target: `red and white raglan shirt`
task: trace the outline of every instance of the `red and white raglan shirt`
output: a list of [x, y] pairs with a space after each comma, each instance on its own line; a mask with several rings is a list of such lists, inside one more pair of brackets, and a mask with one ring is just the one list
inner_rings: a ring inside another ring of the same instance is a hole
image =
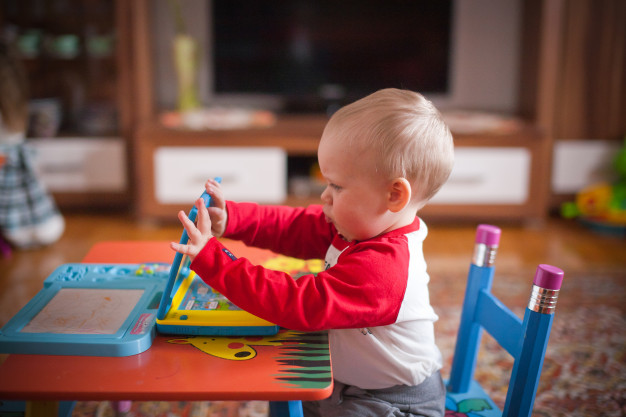
[[256, 266], [244, 258], [237, 259], [216, 239], [212, 237], [190, 266], [203, 280], [244, 310], [288, 329], [310, 331], [329, 329], [330, 346], [335, 380], [365, 389], [387, 388], [396, 385], [417, 385], [442, 367], [442, 359], [434, 339], [434, 322], [438, 319], [430, 304], [427, 284], [429, 279], [421, 245], [427, 234], [426, 225], [417, 217], [412, 224], [365, 241], [346, 242], [332, 224], [326, 222], [321, 206], [298, 208], [227, 202], [228, 222], [224, 237], [243, 241], [247, 245], [268, 249], [284, 255], [304, 259], [325, 259], [326, 269], [316, 275], [305, 275], [295, 280], [288, 274]]

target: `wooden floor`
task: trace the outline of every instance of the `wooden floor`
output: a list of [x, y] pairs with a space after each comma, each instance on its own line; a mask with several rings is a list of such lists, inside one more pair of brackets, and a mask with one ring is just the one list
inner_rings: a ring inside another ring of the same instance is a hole
[[[562, 268], [566, 275], [559, 305], [568, 304], [606, 302], [624, 308], [626, 304], [624, 296], [626, 285], [626, 239], [595, 234], [576, 222], [552, 218], [544, 226], [531, 228], [517, 225], [501, 225], [503, 231], [496, 263], [498, 271], [493, 291], [502, 298], [504, 302], [522, 303], [526, 302], [536, 266], [541, 263], [551, 264]], [[66, 214], [66, 230], [60, 241], [46, 248], [22, 251], [13, 251], [9, 257], [0, 259], [0, 326], [4, 324], [41, 289], [43, 280], [60, 264], [80, 261], [94, 243], [109, 240], [147, 240], [178, 241], [182, 229], [176, 223], [166, 224], [148, 224], [135, 222], [130, 216], [118, 214]], [[432, 224], [424, 247], [431, 277], [431, 296], [433, 304], [461, 303], [465, 284], [465, 279], [472, 252], [475, 228], [475, 224], [461, 225]], [[610, 276], [618, 281], [619, 293], [606, 295], [604, 300], [590, 299], [584, 292], [584, 287], [601, 283], [577, 282], [577, 280], [591, 280], [598, 276]], [[523, 291], [510, 291], [521, 286]]]

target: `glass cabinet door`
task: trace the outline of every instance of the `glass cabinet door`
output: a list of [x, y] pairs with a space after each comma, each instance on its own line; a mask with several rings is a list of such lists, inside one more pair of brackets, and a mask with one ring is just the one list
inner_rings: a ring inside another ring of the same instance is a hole
[[119, 131], [118, 116], [118, 68], [116, 54], [117, 43], [115, 2], [106, 0], [2, 0], [0, 13], [1, 35], [16, 47], [27, 71], [30, 95], [28, 137], [79, 136], [108, 136], [117, 135]]

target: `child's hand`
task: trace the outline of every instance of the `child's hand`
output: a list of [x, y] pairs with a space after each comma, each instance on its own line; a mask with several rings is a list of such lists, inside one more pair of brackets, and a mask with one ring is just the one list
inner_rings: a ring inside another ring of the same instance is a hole
[[208, 210], [211, 222], [211, 231], [213, 236], [220, 237], [222, 236], [226, 228], [227, 222], [227, 213], [225, 201], [220, 183], [210, 178], [206, 183], [205, 186], [207, 193], [212, 197], [212, 203]]
[[196, 201], [195, 206], [198, 212], [197, 217], [197, 227], [182, 210], [178, 213], [178, 217], [187, 233], [189, 237], [188, 243], [183, 245], [175, 242], [170, 242], [170, 247], [181, 254], [186, 255], [193, 261], [199, 252], [203, 249], [206, 244], [213, 236], [211, 232], [211, 220], [207, 209], [204, 204], [204, 200], [200, 198]]

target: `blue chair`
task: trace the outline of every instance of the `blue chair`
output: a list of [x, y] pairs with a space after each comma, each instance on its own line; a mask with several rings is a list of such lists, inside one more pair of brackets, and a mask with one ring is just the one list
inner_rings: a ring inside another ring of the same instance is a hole
[[8, 401], [0, 400], [0, 417], [22, 417], [32, 415], [53, 415], [61, 417], [71, 417], [75, 405], [75, 401], [63, 401], [57, 402], [53, 401], [45, 402], [41, 402], [34, 407], [32, 403], [28, 403], [25, 401]]
[[302, 402], [298, 400], [294, 400], [292, 401], [273, 401], [269, 403], [269, 407], [270, 411], [269, 416], [272, 417], [302, 417], [303, 413]]
[[[550, 265], [539, 265], [535, 275], [529, 304], [522, 321], [515, 315], [490, 292], [493, 280], [495, 255], [498, 247], [501, 232], [498, 227], [487, 225], [478, 225], [473, 257], [469, 272], [464, 301], [452, 365], [450, 378], [446, 383], [447, 390], [446, 409], [475, 416], [530, 416], [532, 411], [557, 300], [563, 277], [563, 271]], [[483, 329], [487, 331], [514, 359], [504, 410], [500, 410], [483, 389], [474, 379], [474, 372]]]

